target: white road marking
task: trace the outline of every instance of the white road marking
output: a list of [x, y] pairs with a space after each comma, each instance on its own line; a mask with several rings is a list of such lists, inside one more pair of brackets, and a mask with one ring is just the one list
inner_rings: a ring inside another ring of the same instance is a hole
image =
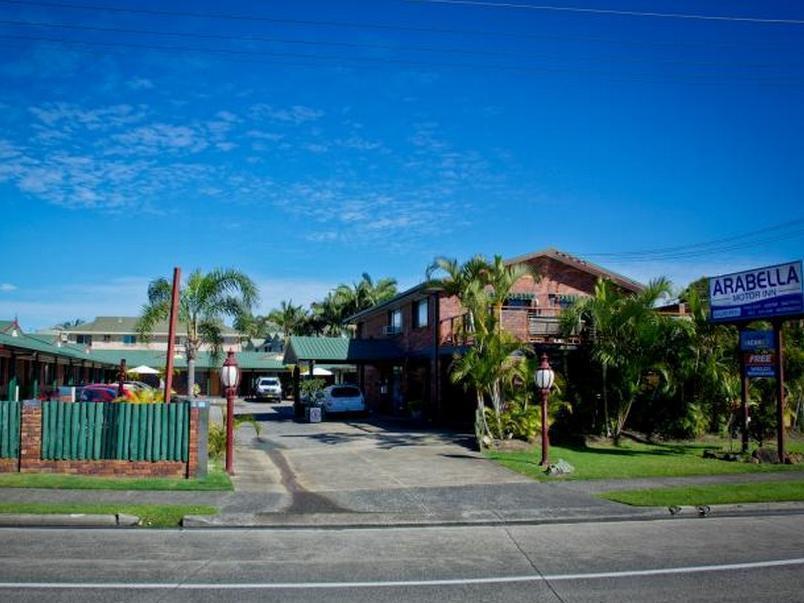
[[594, 580], [729, 571], [804, 565], [804, 558], [787, 559], [730, 564], [663, 568], [609, 572], [545, 575], [533, 575], [479, 578], [470, 578], [400, 581], [334, 582], [288, 583], [121, 583], [117, 582], [103, 583], [39, 582], [0, 582], [0, 589], [59, 589], [82, 590], [86, 589], [101, 590], [220, 590], [344, 589], [402, 587], [449, 586], [496, 584], [526, 582]]

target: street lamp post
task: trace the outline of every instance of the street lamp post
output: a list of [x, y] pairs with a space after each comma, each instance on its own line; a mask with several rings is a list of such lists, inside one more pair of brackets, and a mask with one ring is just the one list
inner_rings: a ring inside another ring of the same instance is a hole
[[227, 402], [226, 423], [226, 449], [225, 470], [229, 475], [233, 475], [234, 416], [234, 400], [239, 379], [239, 374], [238, 365], [233, 350], [230, 349], [221, 369], [221, 382], [225, 389]]
[[541, 398], [541, 429], [542, 451], [541, 466], [546, 467], [549, 463], [549, 447], [548, 424], [548, 401], [550, 392], [554, 383], [555, 375], [549, 363], [547, 353], [542, 353], [540, 365], [534, 374], [534, 380], [537, 388], [539, 389]]

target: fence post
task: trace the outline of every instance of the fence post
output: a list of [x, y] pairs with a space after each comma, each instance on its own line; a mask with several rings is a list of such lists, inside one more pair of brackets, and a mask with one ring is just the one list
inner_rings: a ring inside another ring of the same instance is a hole
[[26, 400], [22, 402], [21, 413], [19, 471], [24, 472], [28, 469], [36, 469], [41, 457], [42, 427], [42, 413], [41, 402], [38, 400]]
[[208, 454], [208, 439], [209, 405], [208, 400], [192, 399], [190, 403], [189, 441], [187, 478], [203, 478], [207, 476]]

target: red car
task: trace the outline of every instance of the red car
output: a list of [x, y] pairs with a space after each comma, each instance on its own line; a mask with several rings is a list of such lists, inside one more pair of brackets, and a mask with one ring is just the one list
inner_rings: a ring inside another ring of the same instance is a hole
[[[114, 384], [91, 384], [81, 388], [77, 395], [77, 401], [82, 402], [109, 402], [118, 398], [118, 385]], [[129, 388], [124, 388], [125, 397], [130, 400], [135, 398]]]

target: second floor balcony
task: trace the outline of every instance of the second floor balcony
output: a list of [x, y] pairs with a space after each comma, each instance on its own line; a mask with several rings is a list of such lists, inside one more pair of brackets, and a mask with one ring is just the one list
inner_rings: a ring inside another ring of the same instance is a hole
[[[503, 328], [521, 341], [531, 343], [555, 343], [576, 344], [580, 343], [580, 334], [576, 331], [567, 336], [563, 336], [561, 328], [561, 308], [537, 308], [503, 307], [502, 312], [501, 323]], [[474, 333], [466, 313], [458, 316], [441, 320], [439, 326], [439, 345], [471, 345], [474, 340]]]

